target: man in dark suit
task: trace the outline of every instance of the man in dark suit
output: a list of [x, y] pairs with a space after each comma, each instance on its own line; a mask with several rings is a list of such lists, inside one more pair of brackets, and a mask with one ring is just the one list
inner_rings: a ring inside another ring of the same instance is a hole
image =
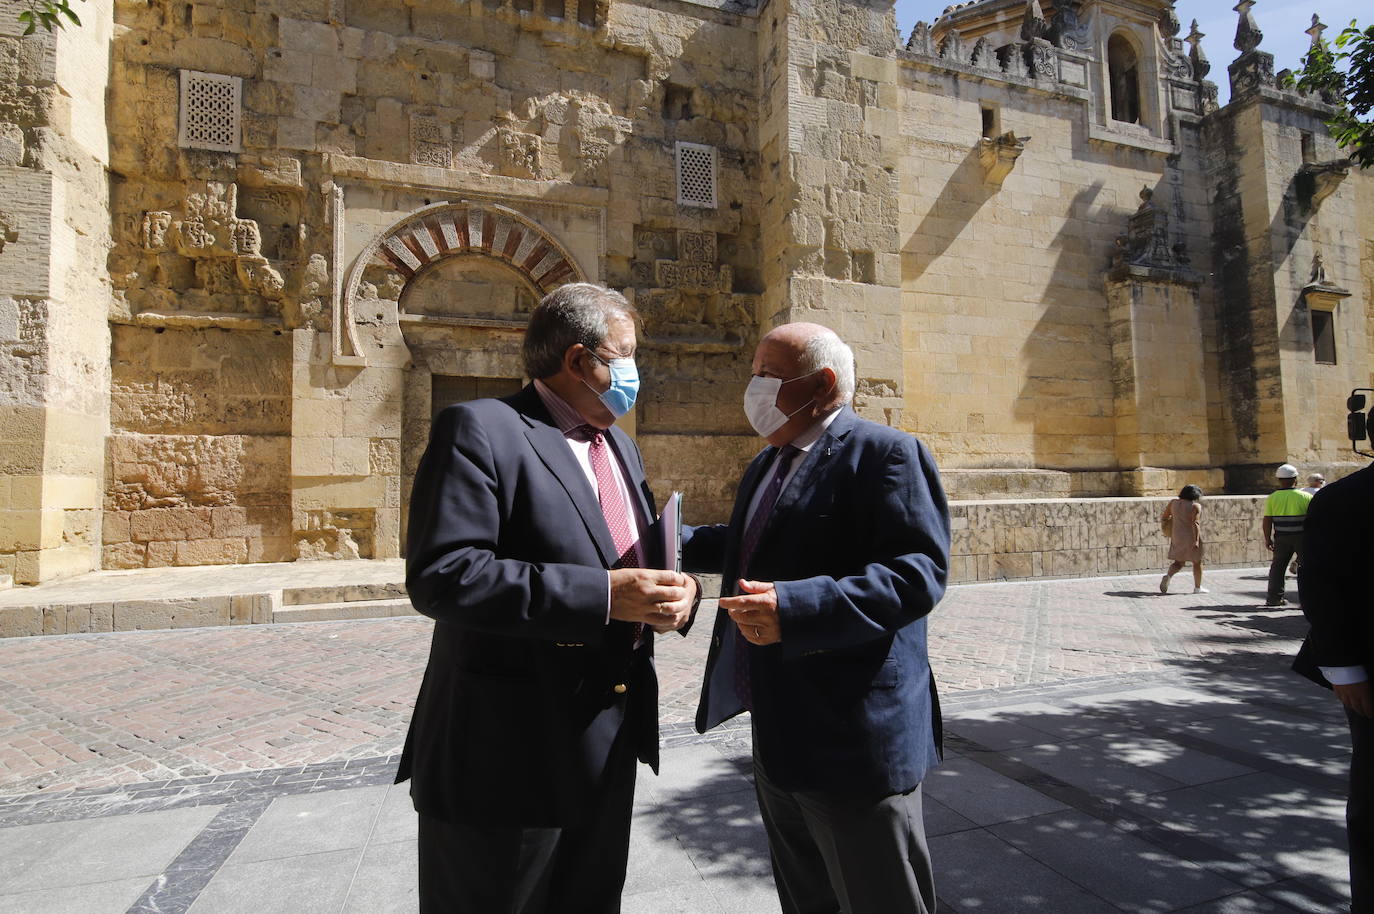
[[927, 653], [925, 618], [944, 593], [949, 549], [949, 517], [937, 469], [925, 447], [909, 434], [856, 417], [850, 405], [854, 389], [854, 355], [832, 331], [814, 324], [787, 324], [768, 333], [757, 346], [744, 410], [768, 445], [744, 471], [730, 525], [684, 529], [684, 564], [693, 570], [722, 572], [723, 584], [695, 726], [701, 733], [748, 708], [752, 713], [755, 781], [783, 912], [787, 914], [896, 914], [933, 911], [936, 899], [922, 820], [920, 782], [940, 758], [940, 715]]
[[1352, 738], [1352, 749], [1347, 817], [1353, 914], [1374, 914], [1374, 690], [1369, 677], [1374, 668], [1374, 613], [1371, 609], [1368, 570], [1374, 520], [1374, 465], [1320, 488], [1309, 504], [1304, 527], [1305, 542], [1298, 577], [1300, 604], [1311, 627], [1294, 663], [1295, 670], [1321, 685], [1332, 688], [1345, 709]]
[[620, 294], [589, 284], [570, 284], [548, 295], [531, 315], [523, 350], [526, 371], [535, 381], [511, 397], [455, 404], [438, 415], [414, 484], [408, 532], [407, 585], [414, 607], [436, 620], [430, 654], [396, 780], [412, 779], [411, 793], [419, 818], [420, 908], [428, 914], [612, 914], [619, 911], [626, 866], [636, 759], [658, 767], [657, 683], [652, 660], [652, 632], [682, 628], [700, 589], [688, 575], [642, 567], [660, 559], [645, 536], [656, 515], [639, 451], [613, 423], [632, 406], [638, 387], [634, 310]]

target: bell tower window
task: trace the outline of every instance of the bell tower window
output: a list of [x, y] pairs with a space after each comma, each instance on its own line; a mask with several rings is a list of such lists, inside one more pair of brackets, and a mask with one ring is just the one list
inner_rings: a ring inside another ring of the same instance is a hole
[[1124, 36], [1117, 34], [1109, 39], [1107, 47], [1111, 116], [1114, 121], [1140, 124], [1139, 60], [1134, 48]]

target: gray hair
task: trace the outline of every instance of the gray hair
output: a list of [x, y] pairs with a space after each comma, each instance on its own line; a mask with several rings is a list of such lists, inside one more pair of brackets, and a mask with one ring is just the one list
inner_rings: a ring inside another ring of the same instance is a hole
[[828, 367], [836, 375], [836, 391], [842, 404], [851, 403], [855, 392], [855, 360], [852, 350], [832, 330], [818, 333], [807, 341], [799, 360], [799, 369], [803, 377]]
[[561, 370], [563, 357], [569, 347], [579, 343], [592, 350], [604, 340], [609, 330], [610, 319], [618, 315], [636, 317], [636, 311], [621, 293], [593, 283], [571, 283], [562, 286], [545, 296], [531, 314], [522, 349], [523, 362], [527, 376], [533, 379], [543, 379], [555, 375]]

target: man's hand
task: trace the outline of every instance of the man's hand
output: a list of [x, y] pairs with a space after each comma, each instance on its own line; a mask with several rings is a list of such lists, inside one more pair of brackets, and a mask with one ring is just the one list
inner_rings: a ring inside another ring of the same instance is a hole
[[684, 612], [675, 612], [673, 619], [662, 623], [652, 623], [650, 626], [656, 634], [665, 634], [679, 630], [689, 623], [692, 617], [692, 612], [698, 601], [700, 584], [699, 580], [690, 575], [684, 575], [688, 581], [689, 594], [686, 601]]
[[1270, 541], [1266, 541], [1265, 545], [1267, 550], [1273, 552], [1273, 543]]
[[610, 588], [611, 596], [610, 617], [616, 620], [641, 623], [652, 626], [657, 631], [677, 630], [689, 620], [697, 586], [689, 576], [675, 571], [639, 568], [625, 568], [610, 570]]
[[1345, 685], [1332, 685], [1336, 695], [1344, 706], [1353, 712], [1366, 718], [1374, 718], [1374, 687], [1368, 679], [1361, 682]]
[[759, 646], [778, 643], [782, 637], [776, 591], [773, 583], [749, 581], [741, 579], [738, 588], [743, 592], [739, 596], [720, 598], [719, 605], [727, 611], [747, 641]]

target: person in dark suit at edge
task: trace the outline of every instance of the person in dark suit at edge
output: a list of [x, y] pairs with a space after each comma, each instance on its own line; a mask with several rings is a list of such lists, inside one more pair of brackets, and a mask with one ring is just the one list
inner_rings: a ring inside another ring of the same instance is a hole
[[688, 575], [642, 567], [660, 560], [646, 534], [657, 513], [637, 447], [614, 422], [632, 407], [638, 388], [635, 311], [622, 295], [594, 284], [565, 284], [544, 298], [531, 315], [522, 350], [526, 373], [535, 380], [514, 396], [455, 404], [439, 413], [415, 480], [408, 527], [407, 586], [415, 609], [435, 620], [430, 653], [396, 780], [409, 779], [418, 817], [420, 910], [429, 914], [608, 914], [619, 912], [626, 867], [637, 758], [658, 770], [657, 682], [652, 659], [652, 633], [683, 628], [699, 596], [699, 584]]
[[701, 733], [749, 708], [752, 714], [755, 783], [781, 906], [785, 914], [897, 914], [935, 910], [933, 875], [922, 822], [921, 781], [941, 757], [941, 719], [927, 652], [926, 618], [945, 590], [950, 537], [947, 505], [935, 463], [921, 442], [904, 432], [862, 419], [852, 410], [855, 370], [853, 353], [834, 332], [817, 324], [793, 323], [773, 329], [758, 344], [744, 401], [749, 421], [768, 444], [743, 473], [730, 524], [684, 528], [684, 568], [724, 574], [696, 723]]
[[1309, 503], [1304, 529], [1305, 541], [1298, 573], [1300, 607], [1311, 626], [1292, 668], [1323, 687], [1331, 688], [1343, 706], [1349, 724], [1352, 746], [1347, 814], [1352, 914], [1374, 914], [1374, 688], [1369, 677], [1374, 670], [1374, 613], [1371, 609], [1368, 570], [1374, 520], [1374, 465], [1319, 488]]

